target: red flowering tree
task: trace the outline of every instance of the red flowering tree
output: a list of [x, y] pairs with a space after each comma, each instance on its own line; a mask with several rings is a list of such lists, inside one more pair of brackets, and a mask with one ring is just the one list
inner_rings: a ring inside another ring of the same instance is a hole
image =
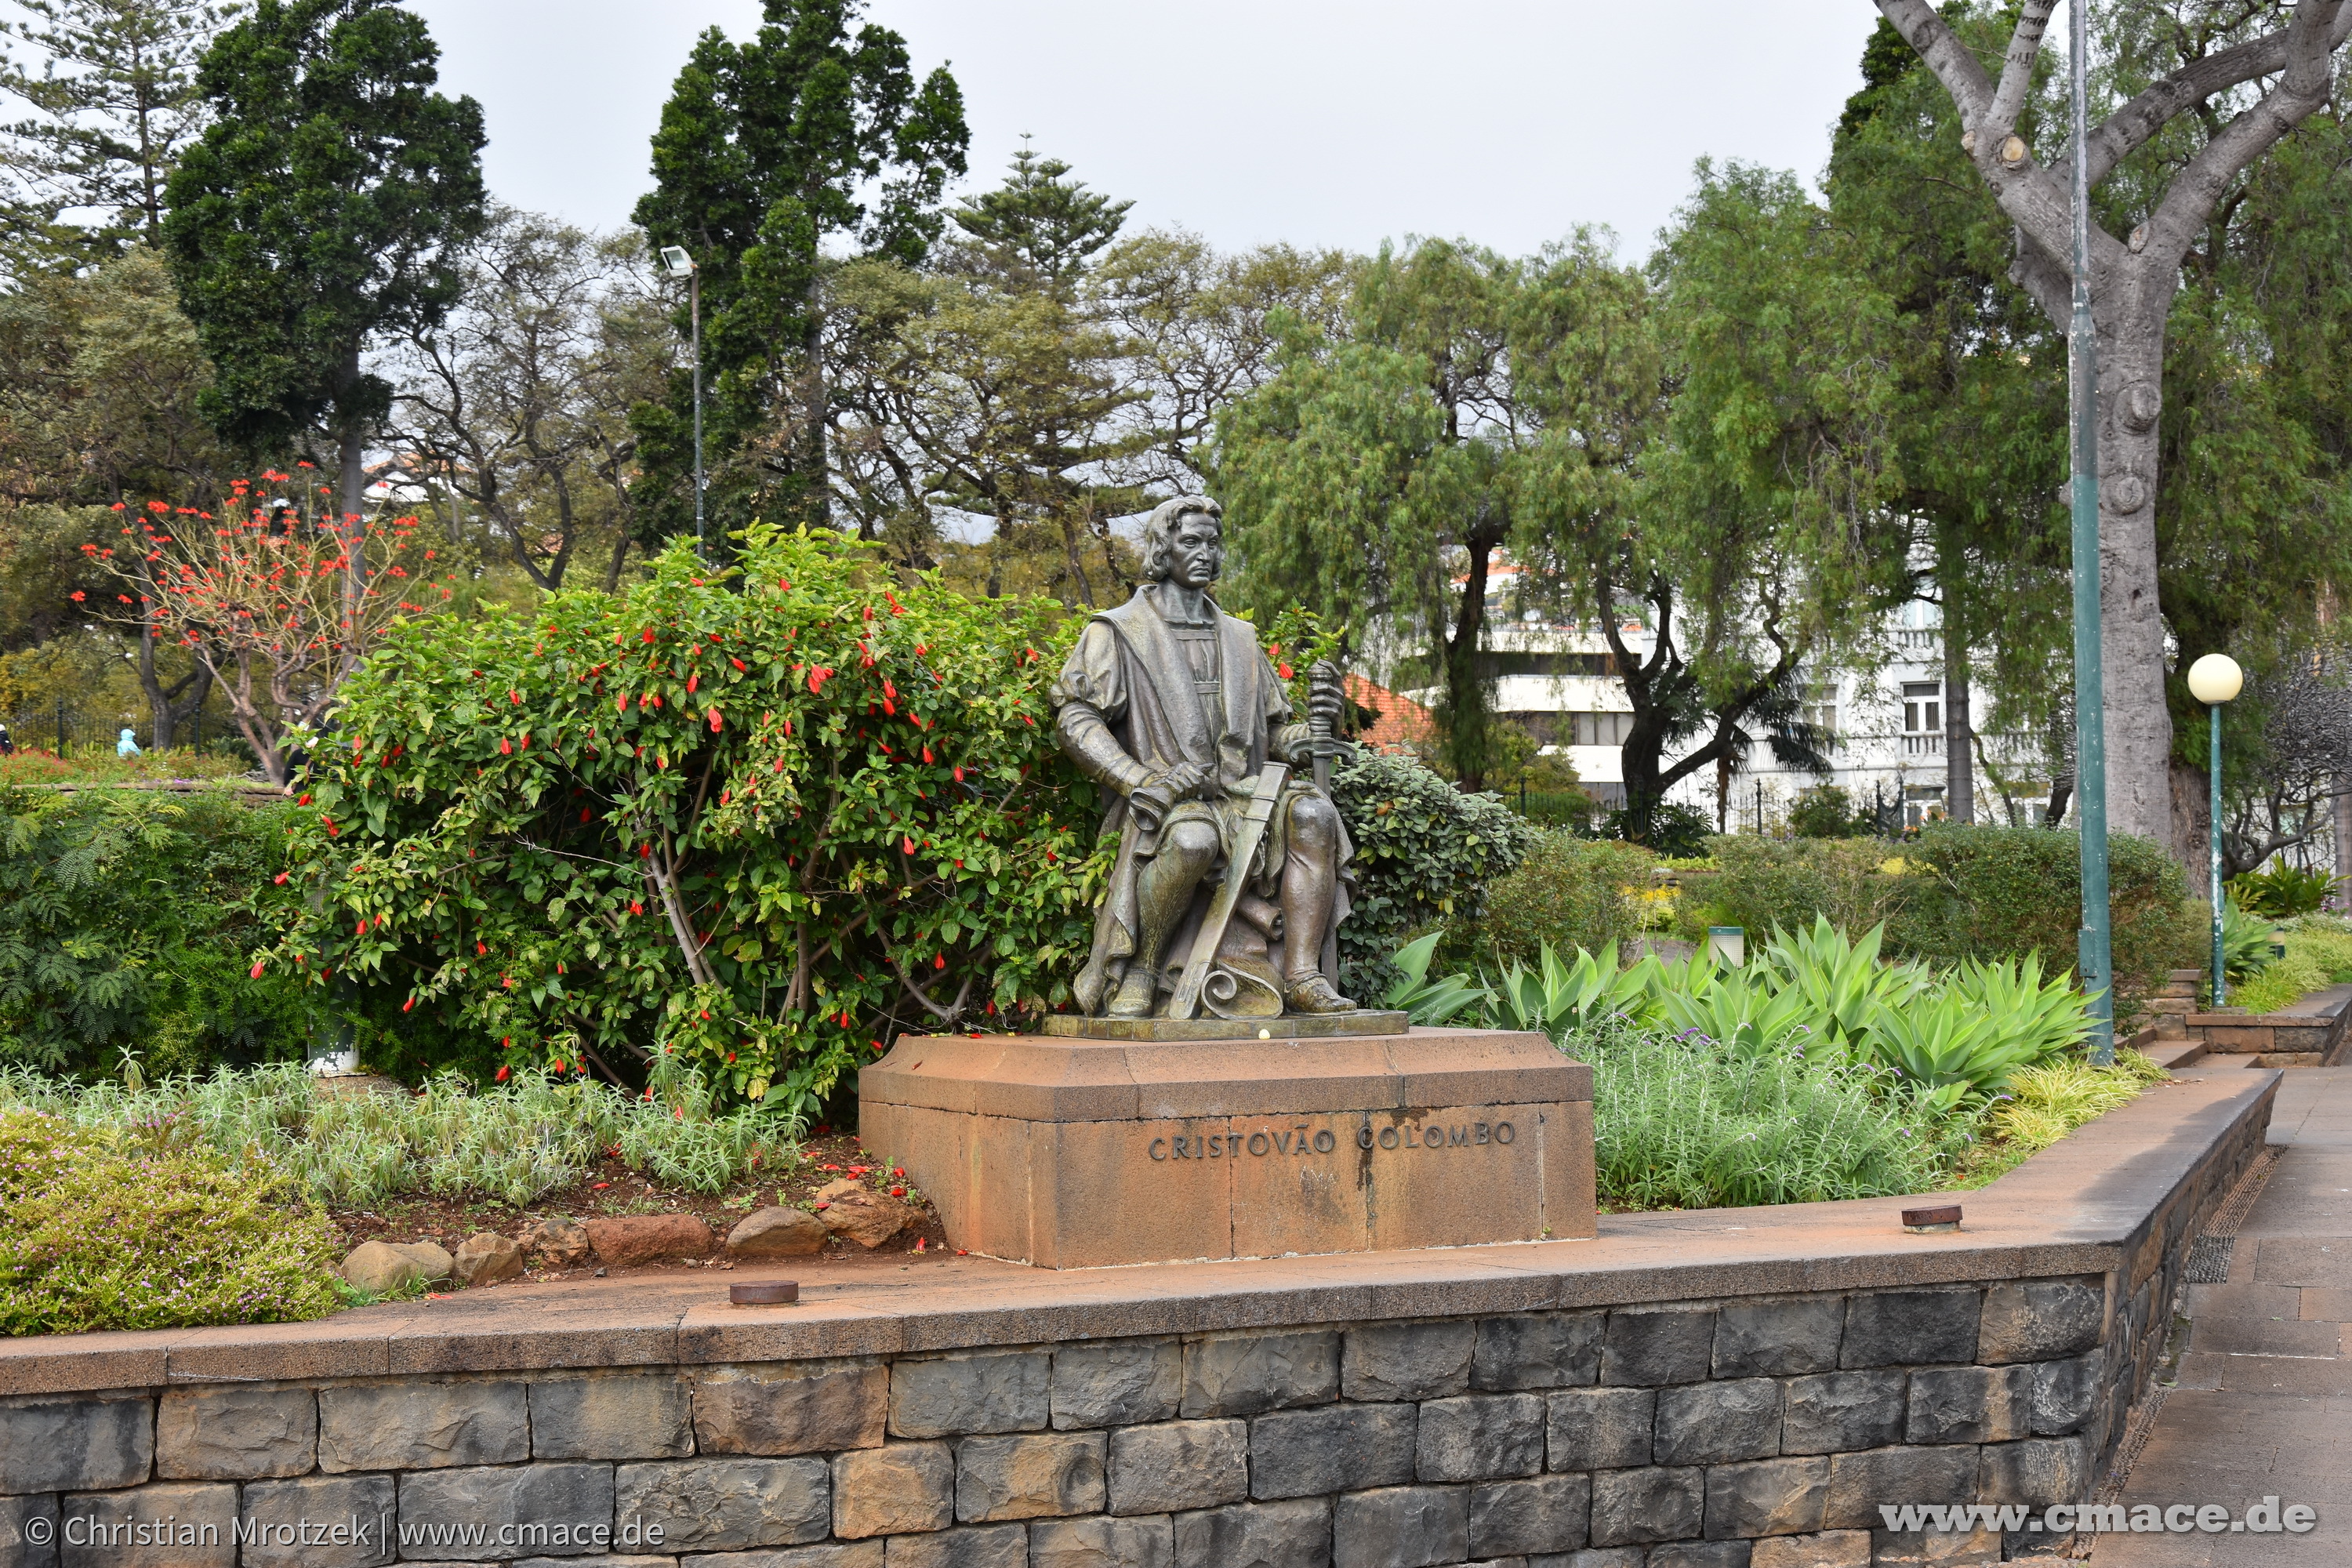
[[[84, 551], [110, 566], [122, 585], [100, 613], [188, 647], [219, 685], [247, 742], [274, 783], [286, 784], [297, 738], [320, 722], [341, 687], [393, 620], [450, 597], [449, 587], [429, 582], [436, 552], [415, 536], [416, 518], [370, 519], [335, 514], [315, 500], [268, 499], [240, 479], [214, 511], [151, 500], [139, 510], [122, 507], [121, 542], [111, 548], [85, 543]], [[262, 478], [273, 485], [293, 480], [292, 475], [266, 470]], [[355, 556], [368, 570], [352, 574]]]

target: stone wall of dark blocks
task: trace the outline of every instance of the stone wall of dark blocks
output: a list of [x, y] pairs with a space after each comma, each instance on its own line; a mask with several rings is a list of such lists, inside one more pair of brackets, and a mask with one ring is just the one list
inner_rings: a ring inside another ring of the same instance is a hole
[[1377, 1321], [794, 1363], [195, 1387], [0, 1401], [0, 1568], [375, 1568], [396, 1561], [623, 1568], [1407, 1568], [1475, 1563], [1529, 1568], [1778, 1568], [1993, 1561], [2059, 1544], [2018, 1534], [1937, 1540], [1885, 1531], [1881, 1503], [2072, 1501], [2090, 1492], [2161, 1349], [2187, 1246], [2258, 1147], [2258, 1125], [2179, 1189], [2111, 1272], [1404, 1321]]

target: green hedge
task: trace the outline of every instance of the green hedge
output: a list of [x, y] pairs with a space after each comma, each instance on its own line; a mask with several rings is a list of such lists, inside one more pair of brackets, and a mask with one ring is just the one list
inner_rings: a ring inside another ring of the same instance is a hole
[[56, 790], [0, 788], [0, 1062], [81, 1076], [112, 1072], [129, 1049], [149, 1076], [204, 1070], [218, 1062], [284, 1059], [307, 1053], [311, 1014], [299, 985], [288, 976], [250, 979], [247, 966], [292, 899], [275, 883], [292, 813], [291, 804], [124, 789]]
[[[2034, 952], [2051, 973], [2075, 968], [2080, 912], [2079, 837], [2071, 831], [1944, 824], [1927, 826], [1910, 842], [1717, 837], [1712, 844], [1716, 870], [1685, 875], [1694, 923], [1738, 924], [1760, 936], [1777, 927], [1794, 931], [1822, 914], [1855, 935], [1884, 921], [1888, 955], [1946, 964]], [[2160, 984], [2166, 969], [2195, 962], [2195, 922], [2185, 916], [2182, 870], [2153, 839], [2110, 836], [2110, 904], [2119, 993], [2127, 998]]]
[[1564, 830], [1538, 833], [1517, 867], [1487, 885], [1482, 919], [1455, 926], [1448, 950], [1460, 960], [1489, 959], [1537, 962], [1544, 945], [1567, 954], [1580, 948], [1598, 952], [1609, 944], [1639, 936], [1643, 912], [1627, 890], [1648, 885], [1656, 858], [1641, 847], [1621, 841], [1588, 839]]

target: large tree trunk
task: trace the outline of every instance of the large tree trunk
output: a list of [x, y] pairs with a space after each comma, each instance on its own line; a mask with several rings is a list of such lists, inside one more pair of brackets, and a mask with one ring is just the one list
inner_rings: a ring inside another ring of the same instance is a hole
[[1970, 677], [1964, 633], [1955, 625], [1948, 605], [1943, 633], [1945, 744], [1947, 777], [1947, 814], [1953, 822], [1967, 824], [1975, 820]]
[[2102, 323], [2098, 384], [2102, 635], [2107, 810], [2111, 832], [2139, 835], [2168, 845], [2183, 865], [2194, 864], [2198, 847], [2178, 837], [2173, 790], [2173, 732], [2166, 694], [2168, 662], [2158, 591], [2155, 505], [2159, 406], [2166, 316], [2174, 290], [2172, 275], [2158, 279], [2138, 268], [2123, 291], [2112, 336]]

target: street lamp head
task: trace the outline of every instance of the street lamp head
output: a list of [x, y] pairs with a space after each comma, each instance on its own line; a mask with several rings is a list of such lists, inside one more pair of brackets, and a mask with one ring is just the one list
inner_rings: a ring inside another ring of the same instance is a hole
[[2200, 657], [2192, 664], [2187, 677], [2188, 689], [2196, 700], [2210, 706], [2216, 706], [2232, 700], [2242, 688], [2242, 673], [2236, 662], [2225, 654], [2213, 653]]
[[682, 247], [669, 246], [661, 248], [659, 255], [668, 276], [674, 279], [686, 279], [693, 274], [695, 268], [693, 260]]

